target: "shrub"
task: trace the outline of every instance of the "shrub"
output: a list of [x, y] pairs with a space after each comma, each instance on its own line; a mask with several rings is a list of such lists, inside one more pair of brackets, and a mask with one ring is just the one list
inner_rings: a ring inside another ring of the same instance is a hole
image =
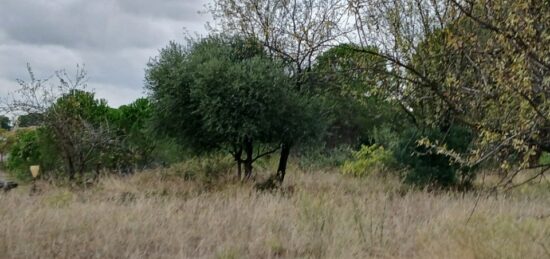
[[352, 158], [353, 150], [351, 147], [343, 145], [337, 147], [328, 149], [330, 148], [312, 146], [301, 150], [297, 157], [298, 159], [298, 165], [302, 170], [307, 171], [311, 171], [317, 169], [329, 168], [342, 166], [345, 162]]
[[234, 161], [230, 156], [216, 155], [208, 155], [210, 156], [196, 157], [192, 158], [172, 166], [174, 173], [183, 177], [188, 180], [193, 180], [205, 183], [213, 183], [222, 177], [230, 174], [234, 166]]
[[346, 161], [342, 167], [342, 173], [347, 175], [351, 175], [359, 177], [365, 177], [370, 176], [376, 173], [386, 171], [386, 170], [395, 166], [395, 160], [391, 151], [386, 149], [382, 146], [376, 144], [369, 146], [363, 145], [359, 151], [353, 152], [353, 160], [349, 161]]
[[539, 165], [550, 165], [550, 153], [546, 152], [542, 152], [541, 157], [540, 155], [539, 162], [538, 160]]
[[177, 142], [173, 139], [161, 136], [156, 136], [155, 143], [155, 147], [151, 153], [152, 159], [151, 166], [165, 166], [175, 164], [182, 161], [187, 157], [189, 157], [190, 152]]
[[31, 179], [29, 171], [29, 166], [40, 163], [40, 155], [38, 143], [38, 135], [36, 130], [31, 130], [29, 131], [22, 131], [17, 133], [15, 142], [12, 148], [9, 156], [7, 162], [7, 167], [10, 172], [13, 176], [19, 180], [27, 180]]
[[470, 188], [475, 176], [475, 171], [470, 168], [465, 168], [458, 164], [452, 162], [450, 157], [437, 153], [426, 147], [417, 145], [419, 140], [426, 138], [433, 142], [437, 141], [440, 145], [444, 145], [449, 149], [459, 154], [467, 151], [473, 137], [472, 133], [469, 129], [462, 127], [452, 127], [443, 133], [440, 129], [431, 129], [424, 132], [420, 132], [416, 130], [409, 130], [403, 133], [401, 138], [393, 153], [396, 160], [403, 166], [408, 168], [403, 176], [406, 183], [421, 187], [428, 186], [439, 188], [447, 188], [451, 187], [466, 188]]
[[6, 167], [12, 176], [21, 181], [27, 181], [31, 179], [29, 168], [32, 165], [40, 165], [41, 176], [54, 171], [58, 159], [57, 152], [55, 152], [55, 147], [50, 136], [46, 130], [42, 128], [32, 129], [19, 130], [15, 135], [15, 141], [9, 153], [9, 156], [6, 163]]
[[3, 167], [4, 159], [4, 157], [9, 151], [14, 143], [15, 139], [15, 135], [13, 132], [0, 128], [0, 163]]

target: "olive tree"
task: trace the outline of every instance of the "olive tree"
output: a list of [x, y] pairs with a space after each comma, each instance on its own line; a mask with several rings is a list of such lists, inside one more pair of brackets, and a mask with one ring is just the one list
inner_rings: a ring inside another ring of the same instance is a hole
[[[154, 118], [158, 131], [178, 139], [183, 143], [198, 151], [227, 150], [234, 157], [238, 167], [238, 177], [241, 177], [241, 165], [244, 165], [244, 178], [250, 178], [252, 174], [252, 165], [258, 159], [277, 151], [281, 147], [288, 155], [289, 149], [281, 144], [295, 142], [303, 136], [304, 128], [300, 124], [308, 122], [302, 118], [307, 110], [303, 108], [296, 92], [292, 90], [289, 78], [283, 66], [267, 56], [257, 41], [244, 38], [224, 36], [209, 37], [189, 42], [186, 47], [172, 42], [165, 48], [161, 50], [160, 55], [149, 63], [146, 75], [147, 86], [154, 109]], [[281, 159], [283, 165], [279, 166], [286, 169], [287, 155]]]

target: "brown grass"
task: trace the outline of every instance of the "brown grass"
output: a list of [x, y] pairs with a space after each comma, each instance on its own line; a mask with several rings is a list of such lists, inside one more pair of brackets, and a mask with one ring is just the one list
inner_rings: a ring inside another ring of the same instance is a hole
[[127, 178], [111, 177], [103, 179], [95, 186], [82, 191], [39, 183], [40, 193], [30, 195], [30, 186], [24, 186], [10, 193], [0, 195], [0, 258], [280, 258], [550, 258], [550, 185], [546, 182], [523, 186], [507, 194], [489, 195], [472, 192], [464, 195], [455, 193], [429, 193], [422, 191], [407, 191], [393, 179], [355, 179], [332, 172], [302, 172], [294, 168], [286, 181], [289, 186], [284, 192], [268, 193], [255, 191], [252, 185], [233, 183], [216, 185], [206, 189], [201, 184], [190, 182], [166, 172], [154, 171], [140, 173]]

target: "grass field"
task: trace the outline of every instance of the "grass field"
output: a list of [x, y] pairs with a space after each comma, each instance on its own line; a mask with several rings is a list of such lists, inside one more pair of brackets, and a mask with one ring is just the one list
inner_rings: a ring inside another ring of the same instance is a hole
[[38, 192], [31, 194], [28, 184], [8, 193], [0, 193], [0, 258], [550, 258], [550, 184], [546, 180], [517, 188], [510, 192], [490, 195], [483, 191], [466, 193], [433, 193], [417, 190], [408, 190], [394, 179], [361, 179], [346, 177], [330, 171], [303, 172], [293, 167], [283, 190], [274, 193], [256, 191], [251, 184], [229, 183], [208, 185], [184, 180], [168, 171], [148, 171], [128, 177], [105, 177], [97, 184], [84, 190], [66, 187], [57, 187], [41, 182], [37, 183]]

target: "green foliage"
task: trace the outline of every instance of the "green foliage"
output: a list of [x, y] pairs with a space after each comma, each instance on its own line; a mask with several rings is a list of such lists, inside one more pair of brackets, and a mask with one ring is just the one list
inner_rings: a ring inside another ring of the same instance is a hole
[[191, 74], [186, 71], [188, 51], [188, 49], [174, 42], [170, 42], [169, 45], [160, 51], [159, 56], [152, 60], [147, 64], [146, 77], [146, 86], [153, 105], [153, 127], [156, 132], [168, 136], [173, 137], [183, 144], [191, 143], [191, 146], [203, 146], [209, 148], [208, 141], [204, 141], [205, 137], [201, 129], [200, 118], [201, 115], [193, 112], [196, 107], [195, 103], [191, 101], [190, 90], [192, 79]]
[[419, 141], [424, 138], [438, 143], [459, 154], [466, 152], [471, 144], [473, 135], [469, 129], [464, 127], [452, 127], [444, 131], [437, 129], [433, 129], [422, 132], [415, 130], [408, 130], [402, 135], [398, 145], [394, 152], [395, 159], [401, 164], [407, 167], [404, 177], [405, 182], [414, 185], [422, 187], [427, 186], [438, 188], [442, 188], [457, 187], [463, 189], [470, 188], [472, 183], [475, 178], [475, 170], [472, 168], [467, 168], [462, 166], [458, 163], [453, 162], [453, 158], [437, 152], [431, 148], [419, 145]]
[[546, 152], [543, 152], [540, 157], [538, 162], [540, 166], [541, 165], [550, 165], [550, 153]]
[[151, 164], [154, 159], [153, 151], [159, 142], [152, 134], [149, 123], [152, 115], [152, 111], [151, 106], [148, 100], [144, 98], [140, 98], [130, 104], [121, 106], [117, 109], [111, 109], [108, 115], [109, 126], [117, 137], [117, 140], [121, 143], [112, 150], [109, 150], [109, 155], [104, 157], [103, 163], [107, 165], [111, 168], [116, 168], [128, 171], [134, 168], [142, 168]]
[[94, 93], [80, 90], [73, 90], [57, 99], [53, 106], [49, 108], [45, 118], [53, 116], [63, 116], [66, 121], [70, 123], [77, 121], [81, 119], [95, 126], [105, 122], [105, 118], [110, 110], [105, 99], [96, 99]]
[[36, 131], [29, 131], [25, 132], [20, 132], [17, 136], [16, 141], [13, 146], [11, 150], [10, 155], [7, 162], [7, 167], [17, 179], [24, 180], [29, 180], [30, 178], [29, 166], [37, 164], [40, 160], [40, 154], [38, 148], [38, 139]]
[[96, 99], [94, 93], [77, 90], [71, 90], [56, 100], [41, 117], [45, 124], [28, 135], [19, 136], [10, 156], [9, 168], [17, 174], [27, 173], [29, 164], [41, 164], [43, 172], [47, 172], [48, 176], [74, 179], [78, 177], [82, 178], [85, 173], [92, 171], [96, 173], [103, 169], [115, 170], [121, 172], [128, 172], [137, 166], [142, 166], [149, 162], [154, 143], [145, 131], [146, 123], [150, 116], [150, 110], [147, 100], [141, 99], [132, 104], [116, 109], [108, 107], [105, 100]]
[[274, 138], [273, 126], [275, 121], [283, 116], [286, 109], [284, 105], [289, 100], [288, 81], [282, 67], [278, 64], [264, 57], [254, 44], [238, 38], [228, 38], [220, 36], [213, 36], [191, 43], [189, 48], [173, 43], [161, 51], [160, 56], [148, 65], [147, 76], [147, 84], [154, 105], [156, 128], [170, 136], [177, 138], [198, 150], [206, 151], [224, 146], [225, 142], [231, 144], [240, 143], [247, 137], [255, 140], [270, 141]]
[[11, 129], [10, 120], [8, 117], [1, 115], [0, 116], [0, 129], [9, 130]]
[[[313, 106], [308, 98], [301, 96], [294, 90], [282, 64], [267, 57], [262, 48], [256, 41], [237, 37], [211, 36], [197, 41], [191, 41], [187, 47], [172, 42], [165, 49], [161, 50], [160, 55], [149, 63], [146, 73], [146, 81], [153, 107], [153, 120], [155, 129], [166, 136], [176, 139], [182, 144], [193, 149], [197, 153], [223, 149], [230, 151], [238, 162], [242, 161], [249, 165], [260, 156], [262, 151], [253, 156], [253, 149], [262, 146], [274, 148], [283, 143], [296, 143], [309, 137], [316, 132], [315, 117], [310, 112]], [[247, 158], [240, 158], [243, 151]]]
[[44, 129], [33, 129], [31, 130], [19, 130], [15, 135], [15, 141], [10, 150], [6, 166], [10, 173], [18, 180], [26, 181], [31, 179], [29, 168], [32, 165], [41, 165], [41, 174], [48, 174], [54, 168], [58, 158], [48, 134]]
[[107, 117], [110, 111], [105, 100], [101, 99], [96, 99], [94, 93], [77, 90], [71, 90], [56, 100], [56, 101], [46, 112], [44, 117], [45, 129], [50, 133], [57, 152], [61, 155], [64, 166], [64, 174], [73, 180], [77, 176], [82, 177], [85, 172], [93, 170], [98, 171], [105, 156], [111, 148], [116, 147], [118, 143], [109, 128]]
[[[42, 175], [58, 179], [66, 178], [73, 179], [82, 179], [91, 172], [98, 174], [102, 170], [124, 173], [132, 172], [136, 168], [141, 168], [152, 165], [155, 159], [164, 160], [165, 153], [176, 149], [167, 144], [163, 146], [168, 150], [158, 150], [158, 159], [152, 154], [158, 143], [168, 141], [154, 139], [149, 129], [149, 121], [152, 113], [150, 104], [147, 99], [139, 99], [132, 103], [116, 109], [108, 107], [105, 100], [96, 99], [94, 93], [73, 89], [60, 97], [43, 113], [39, 115], [36, 113], [20, 117], [24, 123], [28, 118], [41, 119], [42, 126], [21, 130], [12, 138], [3, 137], [7, 134], [2, 133], [2, 152], [10, 151], [8, 169], [17, 177], [24, 180], [28, 177], [28, 166], [35, 164], [41, 165]], [[14, 143], [12, 149], [10, 143]]]
[[4, 129], [0, 129], [0, 163], [4, 161], [4, 157], [10, 150], [15, 141], [15, 133]]
[[42, 114], [38, 113], [30, 113], [28, 114], [22, 115], [17, 118], [19, 128], [20, 127], [25, 127], [38, 126], [42, 125], [44, 119]]
[[171, 167], [177, 175], [184, 177], [185, 179], [197, 181], [208, 184], [213, 183], [220, 179], [220, 178], [228, 176], [234, 168], [234, 161], [231, 157], [226, 155], [215, 154], [211, 155], [193, 157], [185, 160], [179, 163], [175, 164]]
[[204, 60], [202, 56], [198, 56], [193, 65], [197, 70], [195, 76], [196, 80], [191, 94], [195, 100], [199, 100], [196, 112], [202, 114], [203, 129], [211, 136], [217, 136], [217, 140], [228, 139], [232, 143], [238, 143], [249, 137], [262, 142], [274, 142], [276, 133], [273, 129], [277, 127], [278, 119], [284, 118], [286, 107], [282, 106], [288, 102], [288, 87], [287, 78], [284, 74], [282, 68], [268, 59], [257, 57], [234, 64], [229, 60], [225, 60], [221, 57]]
[[[478, 136], [467, 155], [466, 166], [475, 165], [492, 159], [505, 171], [530, 168], [537, 165], [538, 160], [543, 151], [549, 151], [550, 123], [549, 115], [548, 90], [550, 79], [550, 63], [548, 62], [550, 37], [549, 29], [550, 7], [545, 1], [494, 1], [480, 0], [469, 4], [461, 3], [463, 8], [455, 9], [459, 15], [449, 17], [444, 26], [429, 30], [424, 39], [418, 43], [407, 62], [408, 76], [412, 77], [404, 90], [408, 105], [421, 121], [430, 127], [438, 127], [453, 121], [458, 121], [474, 130]], [[450, 7], [457, 7], [458, 2]]]
[[372, 174], [383, 173], [389, 169], [394, 168], [396, 164], [395, 159], [392, 152], [386, 149], [382, 146], [374, 144], [370, 146], [362, 145], [361, 149], [353, 153], [353, 160], [349, 161], [346, 161], [342, 167], [342, 173], [345, 175], [351, 175], [359, 177], [366, 177], [374, 175]]
[[351, 44], [341, 44], [326, 51], [319, 56], [310, 76], [310, 85], [313, 91], [329, 92], [354, 97], [359, 100], [367, 96], [372, 96], [377, 95], [382, 96], [386, 96], [392, 81], [387, 73], [387, 62], [382, 58], [370, 53], [378, 53], [377, 47], [362, 47]]
[[308, 84], [309, 90], [319, 96], [321, 107], [327, 126], [327, 131], [323, 139], [327, 147], [331, 148], [341, 145], [350, 145], [358, 147], [362, 144], [372, 144], [374, 131], [378, 129], [392, 127], [395, 121], [402, 123], [406, 119], [402, 115], [400, 108], [395, 101], [388, 98], [395, 84], [388, 75], [386, 63], [383, 59], [369, 52], [378, 53], [377, 49], [373, 47], [362, 48], [358, 46], [347, 44], [343, 44], [330, 49], [317, 58], [317, 62], [310, 74]]
[[181, 145], [175, 139], [152, 135], [155, 139], [155, 146], [152, 152], [152, 164], [149, 166], [165, 166], [173, 164], [180, 162], [189, 156], [190, 152]]
[[353, 150], [350, 146], [340, 145], [333, 148], [320, 147], [316, 146], [306, 146], [298, 150], [297, 158], [299, 167], [305, 171], [312, 171], [320, 169], [333, 168], [337, 168], [341, 167], [344, 163], [352, 158]]

